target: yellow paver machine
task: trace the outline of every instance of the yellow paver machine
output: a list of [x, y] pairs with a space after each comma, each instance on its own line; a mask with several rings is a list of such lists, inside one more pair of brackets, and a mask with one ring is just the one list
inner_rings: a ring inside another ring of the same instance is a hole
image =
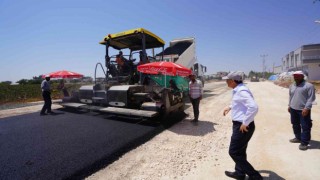
[[[105, 63], [105, 69], [101, 63], [97, 63], [95, 69], [95, 77], [94, 84], [80, 87], [79, 92], [74, 92], [72, 96], [63, 98], [61, 105], [67, 108], [87, 109], [110, 114], [135, 118], [153, 118], [163, 120], [166, 116], [172, 112], [180, 111], [184, 111], [184, 103], [181, 94], [174, 92], [170, 87], [164, 87], [152, 80], [149, 75], [144, 74], [137, 72], [137, 66], [145, 63], [162, 60], [163, 58], [155, 57], [154, 52], [148, 57], [147, 50], [153, 50], [158, 47], [162, 51], [164, 51], [165, 42], [159, 37], [153, 33], [143, 28], [138, 28], [108, 35], [99, 43], [106, 46]], [[98, 80], [96, 76], [98, 67], [101, 67], [105, 76], [102, 80]]]

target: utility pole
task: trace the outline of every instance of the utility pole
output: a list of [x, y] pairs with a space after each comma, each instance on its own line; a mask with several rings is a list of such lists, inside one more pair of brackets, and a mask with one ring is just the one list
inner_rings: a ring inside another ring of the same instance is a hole
[[262, 58], [262, 69], [263, 77], [261, 78], [265, 79], [265, 74], [266, 68], [265, 61], [265, 57], [269, 56], [266, 54], [264, 54], [259, 56], [263, 57]]
[[273, 62], [273, 71], [271, 72], [275, 73], [275, 62]]

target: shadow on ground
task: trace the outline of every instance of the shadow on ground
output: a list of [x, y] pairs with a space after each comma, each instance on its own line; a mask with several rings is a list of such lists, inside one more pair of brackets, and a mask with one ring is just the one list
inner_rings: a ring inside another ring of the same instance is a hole
[[259, 170], [258, 172], [262, 175], [264, 180], [286, 180], [280, 176], [276, 173], [272, 171], [268, 170]]
[[208, 121], [202, 120], [197, 121], [199, 122], [195, 122], [188, 118], [179, 123], [179, 126], [175, 126], [169, 129], [171, 131], [177, 134], [187, 135], [192, 136], [203, 136], [214, 131], [215, 131], [214, 125], [218, 125], [215, 123], [213, 123]]
[[312, 149], [320, 149], [320, 142], [319, 141], [311, 140], [310, 142], [310, 146], [307, 148]]

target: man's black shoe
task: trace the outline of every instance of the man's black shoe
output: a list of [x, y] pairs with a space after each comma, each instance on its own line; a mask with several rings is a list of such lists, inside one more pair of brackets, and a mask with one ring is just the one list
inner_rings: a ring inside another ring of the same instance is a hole
[[296, 138], [292, 138], [294, 139], [290, 139], [289, 142], [294, 143], [300, 143], [302, 141]]
[[245, 179], [245, 175], [240, 175], [235, 172], [233, 172], [225, 171], [225, 175], [231, 178], [233, 178], [239, 180], [244, 180]]
[[304, 151], [308, 149], [308, 145], [302, 144], [300, 144], [299, 147], [299, 149]]
[[40, 113], [40, 116], [48, 115], [46, 113]]

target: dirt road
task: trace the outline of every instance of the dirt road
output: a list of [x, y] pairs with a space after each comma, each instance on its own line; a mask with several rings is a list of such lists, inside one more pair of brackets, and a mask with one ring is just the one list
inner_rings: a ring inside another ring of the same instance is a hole
[[[224, 88], [219, 89], [214, 92], [207, 88], [206, 97], [201, 103], [200, 108], [200, 121], [197, 126], [190, 122], [191, 116], [155, 137], [143, 145], [131, 151], [123, 156], [112, 164], [87, 178], [90, 179], [144, 179], [148, 180], [161, 179], [209, 179], [228, 179], [224, 174], [224, 170], [233, 170], [234, 164], [228, 153], [232, 125], [230, 116], [222, 117], [222, 110], [231, 101], [231, 90]], [[316, 104], [313, 108], [312, 114], [313, 124], [311, 145], [307, 151], [302, 151], [298, 149], [298, 144], [291, 144], [288, 140], [293, 137], [293, 134], [287, 110], [288, 98], [288, 89], [277, 86], [270, 82], [257, 82], [247, 84], [252, 91], [259, 106], [259, 112], [255, 119], [256, 129], [247, 151], [249, 160], [257, 170], [261, 172], [265, 179], [320, 179], [320, 121], [319, 94], [317, 97]], [[192, 114], [190, 107], [186, 111]]]
[[[193, 118], [190, 103], [186, 111], [192, 115], [144, 144], [122, 156], [121, 158], [88, 178], [89, 179], [114, 179], [118, 180], [129, 179], [143, 179], [147, 180], [162, 179], [185, 179], [189, 180], [200, 179], [204, 180], [215, 179], [228, 179], [224, 174], [224, 170], [233, 170], [234, 164], [228, 153], [232, 125], [230, 116], [222, 117], [222, 110], [231, 101], [231, 90], [225, 87], [225, 82], [213, 82], [218, 84], [219, 88], [212, 91], [212, 84], [206, 84], [205, 97], [200, 106], [200, 118], [201, 122], [196, 126], [189, 121]], [[248, 148], [248, 158], [255, 168], [261, 172], [265, 179], [287, 179], [291, 180], [300, 179], [307, 180], [320, 179], [320, 103], [320, 98], [318, 93], [317, 97], [317, 105], [313, 106], [312, 114], [313, 124], [311, 145], [307, 151], [300, 151], [297, 144], [291, 144], [288, 140], [293, 137], [293, 134], [287, 110], [288, 98], [288, 89], [277, 86], [270, 82], [257, 82], [247, 84], [252, 91], [259, 106], [259, 111], [255, 119], [256, 129]], [[0, 118], [15, 115], [39, 111], [42, 105], [37, 105], [29, 107], [5, 110], [0, 110]], [[54, 105], [53, 108], [58, 108], [58, 105]]]

